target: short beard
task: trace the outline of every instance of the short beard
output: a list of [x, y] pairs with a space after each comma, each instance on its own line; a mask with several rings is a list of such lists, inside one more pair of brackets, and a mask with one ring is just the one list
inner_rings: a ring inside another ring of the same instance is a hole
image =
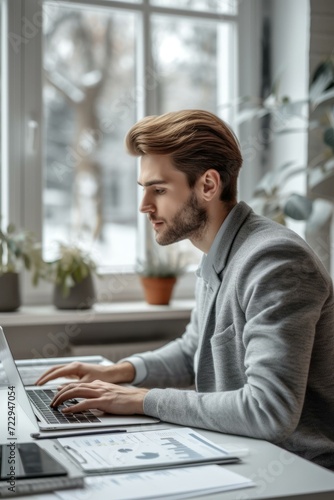
[[158, 244], [163, 246], [172, 244], [185, 239], [196, 240], [200, 239], [206, 227], [208, 219], [208, 215], [205, 208], [201, 207], [194, 192], [192, 192], [189, 198], [182, 207], [175, 215], [172, 220], [161, 234], [156, 233], [156, 240]]

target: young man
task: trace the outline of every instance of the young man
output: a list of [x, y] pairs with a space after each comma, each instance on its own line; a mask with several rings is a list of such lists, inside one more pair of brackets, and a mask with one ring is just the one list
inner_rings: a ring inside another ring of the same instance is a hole
[[[334, 315], [332, 282], [319, 260], [303, 240], [286, 228], [254, 213], [244, 202], [237, 202], [237, 179], [242, 160], [238, 144], [233, 134], [223, 121], [207, 111], [189, 110], [145, 118], [131, 128], [125, 141], [130, 154], [141, 156], [139, 183], [144, 189], [140, 210], [146, 214], [152, 224], [157, 242], [163, 246], [187, 238], [205, 254], [197, 272], [196, 305], [183, 337], [155, 351], [137, 355], [108, 368], [78, 363], [53, 368], [40, 378], [39, 385], [59, 376], [75, 376], [79, 381], [61, 389], [53, 402], [55, 406], [72, 397], [87, 398], [71, 409], [76, 410], [96, 408], [115, 414], [147, 414], [169, 422], [268, 440], [326, 467], [334, 468]], [[177, 389], [194, 383], [197, 390]], [[123, 387], [116, 384], [129, 382], [138, 387]]]

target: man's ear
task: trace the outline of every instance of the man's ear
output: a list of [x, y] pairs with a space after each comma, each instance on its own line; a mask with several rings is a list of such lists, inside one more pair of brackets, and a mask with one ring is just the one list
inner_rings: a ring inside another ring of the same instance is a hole
[[220, 197], [221, 189], [221, 181], [220, 176], [217, 170], [213, 169], [208, 169], [198, 180], [198, 187], [201, 196], [204, 201], [209, 201], [219, 194]]

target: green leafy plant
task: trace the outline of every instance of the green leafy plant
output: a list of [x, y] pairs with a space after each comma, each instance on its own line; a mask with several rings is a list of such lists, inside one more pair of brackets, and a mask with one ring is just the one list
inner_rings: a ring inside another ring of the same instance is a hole
[[24, 230], [18, 231], [13, 223], [9, 223], [6, 229], [0, 228], [0, 274], [9, 273], [18, 273], [23, 268], [33, 271], [33, 275], [36, 271], [36, 266], [41, 265], [39, 246], [32, 232]]
[[90, 256], [88, 252], [83, 250], [75, 245], [66, 245], [62, 243], [59, 243], [59, 256], [53, 261], [46, 263], [47, 268], [46, 269], [45, 278], [61, 288], [63, 297], [67, 297], [69, 295], [71, 287], [72, 287], [80, 283], [91, 274], [96, 273], [96, 263]]
[[180, 253], [175, 254], [167, 253], [164, 255], [158, 252], [154, 253], [149, 251], [147, 258], [143, 260], [139, 259], [137, 261], [136, 271], [140, 276], [147, 277], [155, 277], [166, 278], [177, 277], [181, 275], [185, 272], [187, 265], [184, 261], [184, 255]]
[[[296, 220], [308, 220], [312, 213], [313, 201], [318, 198], [328, 199], [333, 202], [333, 194], [332, 189], [334, 173], [334, 113], [333, 109], [334, 91], [334, 60], [333, 55], [318, 65], [311, 79], [308, 98], [294, 101], [287, 96], [281, 97], [278, 92], [278, 85], [274, 85], [271, 95], [262, 101], [257, 100], [254, 105], [239, 114], [239, 123], [268, 115], [279, 116], [283, 121], [283, 126], [274, 131], [277, 135], [288, 134], [308, 130], [317, 141], [321, 151], [308, 165], [299, 165], [294, 162], [285, 163], [278, 170], [269, 172], [263, 177], [255, 190], [251, 204], [256, 211], [285, 225], [286, 216]], [[304, 171], [307, 175], [307, 194], [288, 193], [285, 189], [286, 183], [293, 177]], [[304, 127], [293, 127], [285, 125], [285, 119], [296, 118], [305, 121], [303, 110], [305, 105], [309, 105], [309, 114]]]

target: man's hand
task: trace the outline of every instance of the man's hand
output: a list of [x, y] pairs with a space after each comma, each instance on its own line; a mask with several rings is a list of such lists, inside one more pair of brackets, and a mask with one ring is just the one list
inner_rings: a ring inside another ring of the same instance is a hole
[[149, 389], [139, 388], [125, 387], [104, 382], [96, 379], [93, 383], [71, 383], [61, 388], [54, 398], [51, 404], [52, 407], [57, 407], [67, 400], [75, 398], [86, 398], [85, 400], [71, 406], [63, 409], [63, 413], [74, 413], [90, 409], [96, 409], [108, 413], [121, 415], [144, 414], [143, 405], [144, 398]]
[[36, 381], [36, 385], [42, 385], [51, 380], [61, 377], [72, 378], [77, 379], [78, 382], [87, 383], [97, 380], [113, 383], [130, 383], [134, 380], [135, 374], [135, 368], [131, 363], [127, 362], [117, 364], [108, 366], [77, 362], [73, 362], [68, 364], [55, 366], [49, 369]]

